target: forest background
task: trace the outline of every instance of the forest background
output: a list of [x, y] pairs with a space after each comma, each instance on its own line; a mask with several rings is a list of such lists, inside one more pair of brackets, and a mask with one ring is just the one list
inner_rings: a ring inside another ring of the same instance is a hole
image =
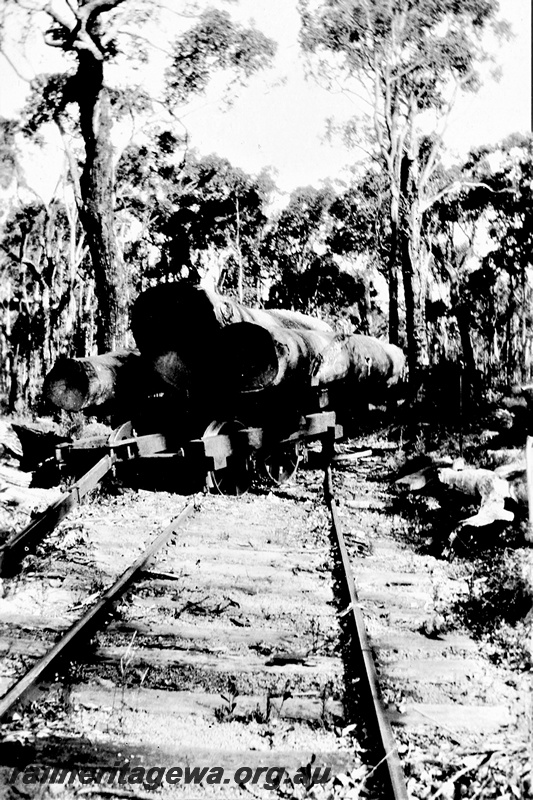
[[[533, 357], [532, 268], [533, 139], [530, 133], [530, 9], [527, 0], [444, 2], [337, 0], [289, 2], [169, 2], [130, 0], [11, 0], [0, 8], [0, 45], [3, 79], [0, 127], [0, 394], [10, 412], [36, 408], [43, 377], [60, 354], [84, 356], [130, 343], [127, 313], [137, 294], [152, 283], [182, 278], [210, 285], [251, 304], [292, 308], [327, 317], [343, 330], [367, 333], [401, 344], [408, 356], [410, 381], [431, 374], [434, 387], [457, 393], [465, 384], [471, 400], [531, 378]], [[493, 77], [502, 63], [503, 97]]]

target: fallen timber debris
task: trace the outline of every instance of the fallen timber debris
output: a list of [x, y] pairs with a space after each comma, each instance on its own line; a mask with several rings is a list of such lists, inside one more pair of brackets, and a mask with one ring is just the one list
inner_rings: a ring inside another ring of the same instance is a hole
[[14, 456], [19, 459], [21, 469], [25, 471], [35, 470], [42, 462], [53, 457], [57, 446], [69, 440], [69, 436], [61, 435], [59, 426], [54, 425], [51, 430], [45, 430], [39, 425], [24, 423], [12, 423], [11, 427], [13, 435], [19, 443], [19, 449]]
[[5, 452], [19, 459], [23, 457], [23, 449], [19, 438], [9, 422], [0, 418], [0, 456]]
[[450, 468], [444, 468], [438, 471], [439, 482], [452, 487], [466, 494], [481, 497], [481, 504], [478, 513], [461, 521], [461, 526], [469, 526], [480, 527], [491, 524], [497, 521], [510, 522], [514, 520], [514, 512], [505, 509], [505, 500], [512, 497], [512, 484], [492, 471], [483, 469], [474, 469], [454, 470]]
[[[525, 458], [523, 451], [512, 450], [507, 459], [504, 451], [491, 451], [491, 458], [501, 465], [493, 469], [469, 467], [461, 461], [445, 464], [445, 459], [429, 464], [418, 470], [398, 478], [394, 483], [400, 488], [410, 492], [428, 489], [440, 484], [480, 500], [480, 506], [477, 513], [460, 521], [459, 526], [483, 527], [491, 525], [496, 522], [508, 523], [515, 520], [515, 512], [507, 506], [507, 501], [526, 508], [528, 502]], [[512, 463], [505, 463], [510, 458]]]

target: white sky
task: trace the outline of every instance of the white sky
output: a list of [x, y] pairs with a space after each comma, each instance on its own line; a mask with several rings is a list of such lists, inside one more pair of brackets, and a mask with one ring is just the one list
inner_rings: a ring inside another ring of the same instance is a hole
[[[255, 173], [269, 163], [278, 169], [277, 182], [281, 189], [289, 191], [297, 186], [317, 183], [323, 178], [337, 176], [345, 165], [360, 157], [360, 153], [347, 151], [339, 142], [324, 142], [325, 120], [332, 115], [341, 119], [356, 113], [363, 104], [341, 93], [334, 94], [318, 87], [315, 82], [305, 80], [304, 69], [297, 42], [299, 21], [295, 0], [241, 0], [242, 16], [255, 19], [257, 27], [279, 43], [276, 73], [278, 78], [286, 76], [285, 85], [274, 86], [275, 77], [268, 72], [256, 77], [252, 85], [241, 93], [232, 110], [226, 113], [217, 113], [216, 102], [198, 101], [184, 120], [191, 134], [191, 142], [203, 152], [220, 152], [236, 165]], [[473, 146], [498, 142], [512, 132], [531, 130], [531, 0], [500, 0], [501, 16], [511, 22], [515, 38], [510, 42], [504, 42], [495, 54], [504, 74], [498, 84], [488, 76], [486, 83], [476, 96], [469, 95], [458, 100], [445, 137], [447, 147], [454, 153], [464, 154]]]
[[[359, 106], [342, 93], [333, 94], [306, 80], [297, 41], [299, 21], [295, 0], [240, 0], [239, 5], [223, 4], [244, 23], [253, 17], [257, 27], [279, 43], [275, 68], [254, 77], [247, 88], [240, 90], [231, 108], [225, 111], [221, 109], [217, 82], [207, 96], [195, 99], [181, 116], [190, 133], [191, 145], [203, 153], [216, 152], [252, 174], [271, 164], [277, 172], [276, 181], [282, 191], [289, 192], [297, 186], [319, 183], [321, 179], [340, 176], [343, 167], [360, 156], [337, 143], [324, 142], [325, 120], [332, 115], [341, 119], [357, 112]], [[479, 93], [458, 100], [444, 141], [452, 152], [463, 155], [470, 147], [497, 142], [512, 132], [531, 130], [531, 0], [500, 0], [501, 16], [511, 22], [515, 37], [512, 41], [504, 43], [496, 53], [496, 60], [503, 70], [502, 80], [498, 84], [489, 77]], [[18, 79], [5, 60], [0, 55], [0, 114], [10, 117], [23, 102], [27, 84]], [[27, 75], [31, 71], [31, 65], [19, 61]], [[51, 152], [51, 160], [62, 157]], [[47, 64], [46, 69], [53, 70], [54, 66]], [[52, 185], [49, 175], [45, 183]]]

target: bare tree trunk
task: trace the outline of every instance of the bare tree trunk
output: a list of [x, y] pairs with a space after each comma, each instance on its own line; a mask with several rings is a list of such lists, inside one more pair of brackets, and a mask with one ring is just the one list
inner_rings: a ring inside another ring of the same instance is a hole
[[125, 0], [81, 0], [77, 5], [67, 4], [76, 21], [49, 4], [45, 8], [56, 24], [45, 33], [45, 41], [51, 46], [71, 51], [76, 55], [78, 64], [74, 96], [79, 108], [81, 131], [85, 146], [85, 161], [79, 185], [81, 197], [81, 220], [87, 236], [87, 242], [93, 265], [96, 292], [99, 308], [98, 347], [109, 350], [122, 345], [125, 332], [125, 284], [120, 254], [114, 231], [114, 211], [112, 149], [110, 140], [111, 122], [108, 93], [105, 87], [103, 70], [106, 54], [100, 38], [100, 16], [121, 4]]
[[11, 414], [16, 410], [18, 397], [19, 397], [19, 349], [18, 344], [12, 351], [10, 362], [10, 385], [8, 401], [8, 409]]
[[391, 204], [391, 230], [390, 247], [388, 271], [389, 284], [388, 288], [389, 292], [389, 340], [391, 344], [397, 345], [399, 340], [399, 322], [398, 299], [398, 250], [399, 228], [399, 202], [393, 191], [393, 196]]
[[238, 298], [240, 303], [242, 304], [244, 295], [243, 284], [243, 262], [240, 235], [241, 230], [240, 209], [239, 197], [237, 195], [236, 202], [236, 247], [238, 263]]
[[528, 381], [529, 367], [529, 361], [528, 357], [529, 353], [527, 329], [528, 287], [527, 277], [525, 268], [521, 269], [521, 302], [520, 325], [520, 350], [521, 356], [519, 368], [520, 378], [522, 382]]
[[421, 275], [421, 263], [420, 244], [415, 241], [410, 241], [403, 234], [402, 251], [402, 270], [405, 300], [406, 318], [407, 353], [410, 381], [416, 381], [423, 367], [429, 364], [425, 311], [426, 297], [425, 284]]
[[77, 77], [83, 89], [79, 94], [80, 125], [85, 144], [86, 154], [84, 167], [80, 182], [83, 203], [81, 215], [94, 270], [95, 292], [98, 302], [98, 317], [97, 345], [100, 350], [107, 351], [115, 349], [123, 344], [126, 325], [126, 306], [124, 274], [114, 230], [114, 209], [113, 186], [112, 149], [110, 139], [111, 121], [107, 91], [103, 85], [103, 61], [97, 59], [92, 52], [80, 52]]

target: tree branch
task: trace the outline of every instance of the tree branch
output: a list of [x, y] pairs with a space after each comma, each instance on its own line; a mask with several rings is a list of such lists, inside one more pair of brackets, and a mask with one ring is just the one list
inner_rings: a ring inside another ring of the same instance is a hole
[[77, 16], [73, 8], [72, 10], [74, 19], [71, 23], [67, 21], [66, 17], [60, 14], [53, 8], [52, 3], [48, 3], [43, 9], [57, 24], [66, 29], [70, 31], [73, 31], [76, 25]]
[[7, 54], [3, 48], [0, 48], [0, 55], [2, 55], [11, 67], [19, 79], [20, 79], [27, 83], [31, 83], [31, 79], [24, 76], [13, 61]]
[[126, 35], [138, 40], [144, 42], [148, 44], [154, 49], [159, 51], [172, 58], [174, 54], [170, 51], [164, 48], [157, 45], [149, 38], [125, 29], [117, 29], [117, 34]]
[[508, 193], [512, 193], [514, 190], [510, 188], [505, 188], [498, 190], [494, 189], [484, 182], [468, 181], [463, 181], [457, 180], [445, 187], [432, 197], [421, 203], [420, 205], [422, 213], [423, 213], [444, 197], [456, 191], [459, 191], [464, 188], [484, 188], [494, 194]]
[[89, 29], [93, 22], [100, 14], [113, 9], [126, 0], [90, 0], [76, 10], [69, 4], [74, 16], [75, 24], [67, 22], [65, 17], [57, 12], [49, 2], [45, 7], [46, 13], [60, 26], [60, 30], [50, 29], [45, 33], [45, 41], [49, 46], [61, 48], [65, 50], [85, 51], [90, 53], [98, 61], [103, 61], [103, 53], [98, 43], [92, 36]]
[[106, 11], [112, 10], [126, 0], [90, 0], [84, 3], [78, 10], [78, 19], [85, 21], [86, 25], [92, 21], [93, 19]]

